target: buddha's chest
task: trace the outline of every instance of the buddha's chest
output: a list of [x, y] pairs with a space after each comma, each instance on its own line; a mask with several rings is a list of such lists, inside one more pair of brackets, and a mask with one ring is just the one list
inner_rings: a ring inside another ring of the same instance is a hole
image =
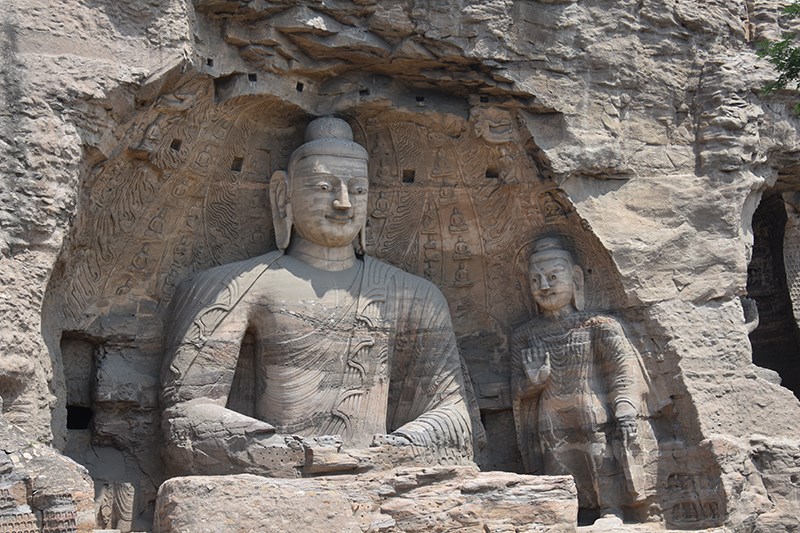
[[294, 298], [281, 298], [270, 296], [259, 299], [251, 306], [250, 323], [263, 343], [276, 349], [282, 344], [294, 341], [306, 335], [313, 334], [334, 337], [349, 337], [358, 327], [358, 295], [344, 290], [328, 290], [318, 298], [308, 294], [296, 294]]
[[334, 336], [346, 335], [356, 327], [356, 321], [361, 281], [360, 272], [331, 272], [301, 275], [286, 268], [266, 272], [264, 277], [247, 295], [248, 320], [258, 339], [271, 345], [277, 345], [294, 340], [312, 332]]
[[548, 385], [551, 391], [557, 394], [572, 393], [587, 387], [593, 363], [593, 348], [591, 331], [586, 328], [576, 328], [564, 332], [554, 333], [544, 333], [538, 336], [534, 343], [538, 345], [536, 350], [547, 353], [552, 371]]
[[[356, 369], [360, 383], [385, 376], [387, 372], [386, 357], [390, 335], [385, 328], [374, 326], [383, 323], [383, 315], [376, 321], [366, 309], [376, 308], [369, 305], [370, 299], [362, 295], [361, 279], [349, 279], [345, 276], [330, 276], [325, 279], [303, 279], [283, 270], [271, 274], [263, 283], [251, 290], [247, 301], [249, 329], [253, 339], [256, 358], [262, 371], [294, 368], [308, 375], [316, 375], [323, 381], [338, 380], [337, 376], [350, 374], [350, 370]], [[292, 373], [281, 370], [283, 385], [291, 386]]]
[[[287, 280], [280, 284], [270, 283], [270, 290], [254, 292], [249, 301], [249, 322], [254, 341], [257, 380], [256, 407], [257, 416], [280, 427], [282, 431], [303, 434], [334, 434], [353, 435], [358, 425], [369, 422], [369, 435], [380, 431], [384, 424], [390, 369], [390, 339], [385, 329], [375, 327], [365, 313], [366, 298], [360, 295], [359, 284], [346, 288], [316, 285], [311, 282], [294, 282], [290, 292]], [[339, 427], [340, 418], [354, 424]]]

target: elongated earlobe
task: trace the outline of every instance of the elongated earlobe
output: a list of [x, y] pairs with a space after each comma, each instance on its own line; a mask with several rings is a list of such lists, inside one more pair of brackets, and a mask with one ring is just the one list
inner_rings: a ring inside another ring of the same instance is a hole
[[366, 221], [365, 225], [361, 227], [358, 234], [357, 241], [354, 243], [356, 252], [359, 255], [366, 255]]
[[273, 173], [269, 183], [270, 201], [272, 212], [272, 218], [276, 239], [276, 243], [279, 249], [284, 250], [288, 247], [290, 239], [293, 220], [290, 200], [289, 195], [289, 182], [287, 172], [279, 170]]
[[584, 279], [584, 275], [580, 266], [576, 265], [572, 269], [573, 284], [574, 288], [573, 297], [573, 306], [579, 311], [584, 310], [585, 306]]

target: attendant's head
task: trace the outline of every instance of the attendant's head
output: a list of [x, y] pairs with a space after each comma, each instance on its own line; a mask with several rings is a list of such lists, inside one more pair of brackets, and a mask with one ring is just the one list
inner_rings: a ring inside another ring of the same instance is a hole
[[287, 172], [278, 171], [273, 174], [270, 183], [270, 198], [278, 248], [287, 249], [292, 234], [324, 247], [341, 247], [349, 245], [358, 239], [360, 251], [364, 251], [364, 231], [367, 213], [368, 171], [366, 149], [354, 142], [351, 127], [344, 121], [329, 116], [312, 121], [306, 128], [305, 143], [291, 154]]
[[546, 236], [536, 240], [533, 245], [533, 252], [529, 259], [529, 277], [531, 292], [540, 313], [547, 315], [562, 314], [582, 310], [584, 306], [584, 279], [583, 272], [580, 266], [576, 264], [572, 255], [563, 244], [560, 238], [553, 236]]

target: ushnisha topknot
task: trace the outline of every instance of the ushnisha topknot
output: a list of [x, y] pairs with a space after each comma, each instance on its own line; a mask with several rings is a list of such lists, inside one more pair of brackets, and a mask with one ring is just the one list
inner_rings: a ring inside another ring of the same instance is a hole
[[313, 120], [307, 126], [305, 132], [305, 138], [304, 142], [309, 142], [320, 139], [327, 138], [335, 138], [350, 141], [354, 140], [351, 127], [344, 120], [333, 117], [322, 117]]
[[366, 161], [368, 157], [367, 150], [353, 140], [352, 128], [343, 120], [333, 117], [322, 117], [311, 121], [305, 129], [305, 143], [295, 150], [290, 157], [289, 169], [302, 158], [313, 155], [326, 155], [359, 159]]
[[574, 264], [574, 258], [571, 252], [564, 246], [563, 242], [559, 237], [550, 235], [541, 237], [535, 240], [533, 244], [533, 251], [530, 257], [530, 262], [544, 261], [549, 259], [558, 258], [567, 260], [570, 264]]

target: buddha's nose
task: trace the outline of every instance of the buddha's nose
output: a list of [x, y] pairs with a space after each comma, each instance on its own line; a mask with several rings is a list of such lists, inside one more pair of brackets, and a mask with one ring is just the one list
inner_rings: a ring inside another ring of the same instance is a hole
[[547, 280], [543, 275], [541, 278], [540, 288], [541, 290], [545, 290], [550, 288], [550, 286]]
[[346, 184], [341, 183], [339, 187], [337, 196], [333, 202], [333, 208], [340, 210], [346, 210], [352, 208], [351, 204], [349, 200], [349, 196]]

